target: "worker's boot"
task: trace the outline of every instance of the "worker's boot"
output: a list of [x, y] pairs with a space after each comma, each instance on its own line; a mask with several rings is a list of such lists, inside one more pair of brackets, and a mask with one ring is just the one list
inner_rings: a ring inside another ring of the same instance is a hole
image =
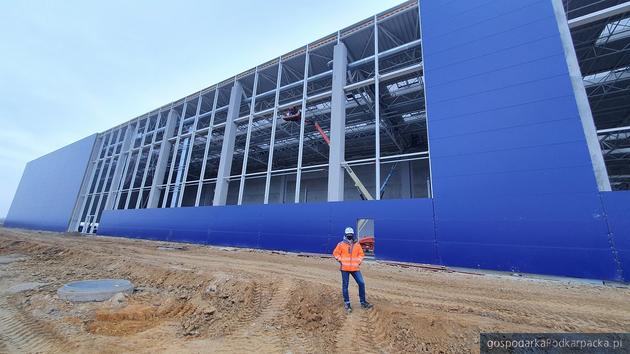
[[362, 304], [361, 302], [361, 307], [364, 309], [369, 309], [373, 308], [373, 305], [367, 302], [363, 302]]
[[349, 314], [352, 312], [352, 308], [350, 304], [351, 303], [345, 303], [344, 306], [345, 311]]

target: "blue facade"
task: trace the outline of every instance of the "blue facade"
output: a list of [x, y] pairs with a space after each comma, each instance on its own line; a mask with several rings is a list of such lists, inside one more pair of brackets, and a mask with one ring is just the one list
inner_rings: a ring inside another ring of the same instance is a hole
[[5, 222], [5, 226], [64, 232], [67, 230], [83, 181], [97, 135], [94, 134], [30, 162], [26, 166]]
[[439, 254], [445, 265], [605, 279], [619, 279], [619, 270], [608, 237], [608, 229], [597, 186], [551, 1], [451, 1], [421, 1], [421, 7], [427, 107], [436, 220], [436, 238], [440, 241]]

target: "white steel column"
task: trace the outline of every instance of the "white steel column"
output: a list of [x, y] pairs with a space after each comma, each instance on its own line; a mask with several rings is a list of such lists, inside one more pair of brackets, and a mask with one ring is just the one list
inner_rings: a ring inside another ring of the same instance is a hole
[[375, 197], [376, 201], [381, 199], [381, 183], [380, 148], [380, 107], [379, 64], [378, 54], [379, 49], [378, 34], [378, 19], [376, 15], [374, 17], [374, 27], [373, 31], [374, 39], [374, 57], [375, 79], [374, 83], [375, 87], [374, 91], [375, 93], [374, 105], [375, 123]]
[[[167, 206], [167, 203], [170, 191], [171, 181], [170, 183], [175, 167], [175, 163], [177, 159], [177, 155], [181, 138], [180, 134], [182, 129], [184, 119], [186, 112], [188, 102], [184, 101], [179, 121], [179, 124], [175, 128], [174, 136], [177, 136], [174, 146], [173, 156], [166, 181], [165, 192], [166, 193], [161, 208], [174, 207], [173, 202], [173, 198], [171, 198], [171, 206]], [[178, 169], [178, 173], [180, 173], [179, 168]], [[174, 194], [175, 189], [174, 187], [173, 192]], [[181, 155], [180, 160], [181, 162]]]
[[309, 61], [309, 47], [307, 44], [305, 52], [305, 61], [303, 81], [303, 90], [301, 112], [300, 133], [299, 138], [298, 159], [298, 163], [296, 177], [295, 197], [294, 200], [295, 203], [299, 203], [300, 199], [301, 180], [303, 155], [304, 133], [306, 121], [306, 102], [308, 85]]
[[590, 155], [593, 169], [599, 191], [610, 191], [611, 187], [603, 156], [601, 150], [590, 106], [583, 81], [583, 77], [581, 73], [571, 35], [565, 14], [563, 5], [561, 0], [552, 0], [554, 11], [558, 26], [570, 77], [581, 121]]
[[169, 140], [173, 135], [175, 131], [175, 123], [177, 119], [177, 114], [171, 107], [168, 114], [165, 130], [155, 170], [148, 201], [147, 208], [154, 208], [158, 207], [159, 195], [159, 190], [158, 186], [162, 181], [166, 172], [168, 161], [168, 155], [169, 155], [173, 145]]
[[107, 158], [105, 158], [109, 160], [109, 165], [103, 177], [103, 188], [101, 191], [98, 203], [97, 203], [95, 219], [100, 217], [99, 213], [101, 204], [105, 205], [108, 194], [106, 197], [106, 193], [105, 188], [107, 185], [107, 179], [111, 171], [114, 158], [112, 155], [111, 157]]
[[234, 120], [238, 117], [242, 95], [242, 86], [239, 81], [235, 81], [231, 91], [225, 128], [220, 160], [214, 197], [213, 201], [213, 205], [218, 206], [222, 206], [226, 204], [230, 172], [231, 168], [235, 144], [236, 130], [237, 129]]
[[327, 199], [329, 202], [334, 201], [343, 201], [344, 197], [344, 169], [342, 166], [345, 160], [345, 128], [346, 114], [345, 110], [346, 100], [344, 88], [346, 82], [347, 68], [347, 50], [345, 46], [342, 42], [338, 42], [334, 47], [333, 60], [333, 68], [331, 100], [330, 141], [329, 169], [328, 176], [328, 194]]
[[[148, 155], [142, 179], [140, 186], [139, 196], [136, 205], [136, 209], [140, 208], [141, 204], [143, 191], [146, 189], [145, 183], [152, 160], [153, 153], [155, 150], [155, 141], [157, 133], [157, 128], [159, 125], [160, 116], [158, 111], [156, 119], [156, 127], [153, 132]], [[150, 117], [147, 122], [147, 127], [150, 123]], [[148, 126], [147, 129], [148, 132]], [[150, 194], [150, 188], [149, 191]]]
[[[183, 173], [183, 177], [180, 185], [181, 191], [180, 191], [178, 200], [176, 205], [181, 208], [182, 201], [186, 186], [188, 171], [191, 163], [190, 159], [195, 146], [195, 142], [197, 131], [196, 132], [202, 97], [200, 93], [198, 98], [197, 105], [193, 126], [193, 130], [190, 136], [190, 142], [186, 158], [186, 165]], [[200, 175], [200, 179], [202, 178]]]
[[238, 200], [237, 204], [240, 205], [242, 204], [245, 180], [245, 176], [247, 169], [247, 164], [250, 142], [253, 120], [257, 89], [258, 77], [258, 68], [255, 68], [254, 81], [251, 98], [250, 105], [250, 110], [249, 114], [248, 127], [246, 139], [246, 143], [244, 152], [242, 169], [241, 174], [241, 178], [239, 188]]
[[[92, 155], [94, 159], [93, 165], [89, 174], [89, 179], [86, 184], [83, 195], [84, 199], [81, 203], [82, 205], [76, 217], [76, 223], [73, 227], [73, 230], [77, 231], [80, 224], [83, 220], [80, 220], [85, 209], [90, 207], [91, 203], [91, 200], [89, 204], [87, 202], [89, 191], [94, 180], [95, 173], [98, 166], [98, 162], [100, 155], [102, 149], [104, 144], [104, 137], [97, 138], [95, 145], [97, 145], [96, 151], [93, 151]], [[82, 232], [86, 234], [86, 229], [85, 224]]]
[[[208, 128], [208, 133], [207, 138], [202, 165], [200, 176], [199, 186], [197, 192], [195, 206], [199, 206], [201, 194], [202, 191], [205, 172], [207, 161], [209, 147], [212, 139], [212, 135], [215, 113], [218, 97], [218, 86], [215, 86], [213, 102], [212, 106], [211, 117]], [[200, 104], [204, 102], [200, 102]]]
[[430, 123], [428, 108], [426, 102], [426, 88], [424, 66], [424, 45], [422, 42], [422, 12], [419, 12], [419, 25], [418, 27], [421, 46], [421, 61], [419, 65], [422, 71], [422, 75], [418, 78], [420, 79], [422, 84], [423, 96], [425, 104], [425, 119], [426, 127], [427, 147], [429, 171], [428, 192], [428, 198], [433, 198], [433, 176], [432, 172], [431, 149], [430, 145], [431, 145], [430, 131], [429, 127]]
[[[145, 125], [142, 132], [137, 132], [140, 133], [140, 145], [137, 151], [137, 157], [131, 177], [129, 188], [129, 192], [127, 195], [127, 199], [125, 204], [124, 209], [129, 209], [129, 203], [131, 199], [131, 196], [133, 192], [133, 188], [135, 181], [138, 168], [140, 165], [142, 154], [144, 139], [149, 123], [149, 119], [147, 115]], [[135, 204], [132, 208], [135, 208]], [[135, 137], [133, 139], [135, 142]], [[136, 204], [137, 206], [137, 199]]]
[[121, 151], [118, 157], [118, 162], [114, 174], [110, 188], [109, 195], [106, 202], [104, 210], [109, 210], [114, 209], [114, 203], [117, 199], [117, 195], [121, 193], [119, 187], [121, 178], [126, 166], [128, 157], [128, 155], [126, 159], [123, 158], [128, 151], [131, 144], [131, 140], [133, 139], [133, 131], [130, 125], [126, 130], [124, 139], [122, 144]]
[[269, 150], [268, 165], [266, 177], [265, 191], [264, 200], [264, 204], [268, 204], [269, 198], [272, 165], [273, 165], [273, 156], [275, 145], [275, 135], [278, 117], [277, 118], [279, 99], [279, 94], [281, 81], [282, 67], [282, 58], [279, 58], [278, 63], [278, 69], [276, 86], [274, 107], [273, 112], [273, 116], [271, 138]]

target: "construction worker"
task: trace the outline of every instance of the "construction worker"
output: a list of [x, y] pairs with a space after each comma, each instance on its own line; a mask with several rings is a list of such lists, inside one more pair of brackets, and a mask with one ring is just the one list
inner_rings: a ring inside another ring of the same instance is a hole
[[348, 293], [349, 277], [351, 274], [359, 288], [359, 295], [361, 307], [368, 310], [374, 306], [366, 301], [365, 287], [365, 283], [361, 273], [359, 267], [364, 257], [364, 253], [359, 243], [357, 242], [353, 228], [347, 227], [345, 230], [345, 235], [343, 241], [338, 243], [333, 252], [335, 259], [340, 263], [340, 267], [342, 279], [342, 291], [345, 309], [349, 314], [352, 310]]

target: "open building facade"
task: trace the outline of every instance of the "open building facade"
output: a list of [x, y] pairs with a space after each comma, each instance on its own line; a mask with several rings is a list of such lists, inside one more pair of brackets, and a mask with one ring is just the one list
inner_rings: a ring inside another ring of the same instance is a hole
[[376, 258], [469, 267], [627, 281], [630, 274], [630, 214], [630, 143], [630, 3], [622, 1], [536, 0], [520, 2], [470, 2], [408, 1], [189, 96], [38, 159], [28, 164], [5, 224], [12, 226], [305, 252], [327, 253], [336, 243], [342, 226], [352, 225], [376, 239]]

